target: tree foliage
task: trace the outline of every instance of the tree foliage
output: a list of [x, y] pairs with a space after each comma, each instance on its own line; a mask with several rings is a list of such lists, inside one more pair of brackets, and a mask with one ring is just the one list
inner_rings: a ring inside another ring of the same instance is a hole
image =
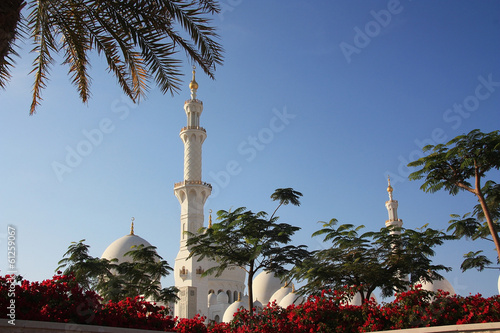
[[[450, 221], [451, 225], [449, 230], [454, 229], [454, 234], [458, 237], [468, 237], [472, 239], [485, 238], [485, 226], [487, 226], [490, 236], [496, 247], [498, 259], [500, 259], [500, 244], [498, 220], [500, 213], [500, 185], [490, 179], [484, 182], [484, 186], [481, 185], [485, 178], [499, 176], [494, 171], [500, 169], [500, 136], [499, 131], [484, 133], [476, 129], [467, 134], [458, 136], [453, 139], [446, 144], [430, 145], [424, 147], [423, 152], [430, 152], [430, 154], [408, 164], [408, 166], [421, 168], [410, 174], [409, 179], [414, 180], [425, 179], [420, 188], [426, 192], [435, 192], [442, 189], [448, 191], [451, 195], [455, 195], [461, 191], [467, 191], [474, 194], [480, 202], [474, 208], [474, 213], [459, 220]], [[484, 219], [485, 224], [478, 223]], [[467, 267], [472, 268], [468, 263]], [[476, 217], [478, 221], [473, 220]]]
[[62, 55], [64, 64], [69, 66], [68, 73], [77, 89], [82, 101], [86, 102], [90, 96], [91, 77], [89, 73], [91, 53], [95, 51], [105, 59], [109, 70], [116, 78], [124, 93], [135, 102], [139, 100], [149, 88], [150, 83], [154, 80], [163, 93], [176, 91], [180, 88], [181, 63], [177, 54], [183, 50], [190, 59], [201, 67], [208, 76], [213, 77], [216, 66], [222, 64], [222, 46], [217, 42], [218, 36], [210, 23], [209, 16], [219, 12], [220, 8], [216, 0], [164, 0], [156, 1], [146, 0], [124, 1], [96, 0], [28, 0], [28, 15], [25, 19], [20, 11], [27, 3], [21, 0], [2, 1], [0, 19], [0, 87], [5, 88], [14, 64], [13, 57], [16, 53], [16, 44], [20, 37], [29, 37], [35, 45], [32, 51], [36, 53], [32, 71], [35, 77], [30, 115], [34, 113], [41, 99], [41, 91], [46, 87], [50, 70], [54, 62], [56, 53]]
[[368, 299], [376, 288], [380, 288], [384, 296], [390, 296], [396, 291], [403, 291], [416, 282], [429, 281], [443, 278], [437, 271], [450, 271], [449, 267], [432, 264], [431, 258], [435, 253], [433, 248], [451, 237], [440, 231], [425, 227], [420, 230], [415, 230], [393, 227], [383, 228], [379, 231], [362, 233], [363, 225], [357, 227], [351, 224], [344, 224], [337, 226], [338, 221], [333, 219], [323, 224], [323, 228], [315, 232], [312, 236], [324, 236], [324, 243], [332, 243], [328, 247], [322, 250], [315, 251], [310, 259], [305, 260], [294, 268], [292, 276], [299, 281], [307, 281], [300, 291], [305, 294], [318, 294], [324, 289], [341, 289], [347, 286], [360, 286], [361, 300]]
[[76, 280], [84, 289], [97, 291], [105, 300], [118, 301], [128, 297], [133, 298], [139, 295], [158, 301], [168, 302], [178, 300], [176, 287], [161, 288], [160, 279], [168, 275], [172, 269], [164, 259], [155, 252], [156, 247], [142, 245], [133, 247], [124, 255], [131, 259], [118, 264], [116, 259], [111, 260], [93, 257], [88, 254], [89, 246], [82, 240], [77, 243], [73, 241], [64, 255], [66, 257], [59, 261], [59, 267], [55, 270], [65, 269], [64, 274], [73, 274]]
[[[203, 228], [196, 234], [190, 233], [187, 243], [190, 249], [190, 258], [195, 257], [200, 261], [207, 257], [216, 264], [204, 272], [204, 276], [211, 274], [218, 276], [228, 269], [236, 267], [244, 269], [248, 275], [247, 283], [249, 299], [249, 309], [253, 309], [253, 292], [252, 279], [259, 270], [271, 272], [278, 276], [282, 277], [289, 272], [287, 265], [293, 265], [306, 258], [309, 254], [304, 245], [297, 246], [289, 245], [292, 235], [301, 228], [285, 223], [278, 223], [278, 218], [275, 214], [276, 209], [269, 219], [267, 213], [262, 211], [255, 213], [241, 206], [233, 211], [219, 210], [216, 217], [219, 222], [215, 223], [209, 228]], [[300, 205], [299, 197], [303, 194], [290, 188], [285, 189], [277, 189], [270, 198], [279, 202], [278, 207], [289, 204]]]

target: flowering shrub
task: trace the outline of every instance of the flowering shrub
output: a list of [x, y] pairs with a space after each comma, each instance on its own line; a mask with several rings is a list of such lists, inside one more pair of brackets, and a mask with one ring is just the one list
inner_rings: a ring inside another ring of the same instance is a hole
[[[177, 319], [168, 315], [168, 309], [149, 303], [140, 297], [130, 298], [117, 302], [101, 303], [101, 299], [96, 293], [82, 290], [72, 275], [56, 275], [50, 280], [46, 280], [40, 283], [22, 280], [15, 284], [16, 319], [35, 320], [136, 328], [184, 333], [219, 333], [234, 332], [238, 333], [255, 332], [271, 333], [290, 332], [304, 333], [315, 332], [370, 332], [393, 329], [500, 321], [500, 295], [484, 299], [480, 294], [463, 297], [443, 292], [434, 293], [423, 290], [418, 286], [406, 292], [397, 294], [393, 302], [381, 305], [369, 300], [360, 306], [347, 305], [345, 299], [354, 291], [325, 291], [319, 296], [312, 296], [302, 305], [292, 305], [285, 309], [278, 306], [274, 303], [268, 305], [261, 311], [251, 316], [247, 310], [239, 310], [231, 323], [213, 323], [205, 325], [205, 317], [197, 316], [191, 319]], [[10, 276], [0, 277], [0, 307], [6, 309], [12, 297], [8, 294], [13, 291]]]
[[420, 285], [410, 290], [396, 295], [395, 300], [391, 303], [380, 305], [371, 300], [367, 300], [362, 306], [347, 305], [345, 301], [348, 296], [352, 294], [352, 290], [340, 291], [324, 291], [321, 296], [312, 296], [304, 303], [300, 305], [292, 305], [285, 309], [279, 307], [274, 304], [270, 304], [260, 313], [250, 317], [248, 310], [241, 310], [237, 312], [226, 330], [211, 331], [209, 327], [208, 332], [235, 332], [239, 333], [250, 332], [296, 332], [300, 333], [313, 332], [371, 332], [385, 330], [447, 325], [500, 321], [500, 296], [484, 298], [479, 295], [464, 297], [449, 294], [441, 291], [437, 293], [422, 290]]
[[[149, 303], [139, 296], [133, 299], [129, 298], [116, 303], [111, 302], [101, 305], [101, 298], [94, 291], [84, 291], [78, 284], [72, 275], [55, 275], [52, 279], [41, 282], [31, 282], [23, 280], [16, 284], [13, 291], [16, 309], [16, 319], [87, 324], [121, 327], [138, 328], [163, 331], [173, 329], [175, 321], [168, 313], [168, 309]], [[6, 309], [12, 298], [8, 296], [11, 276], [0, 277], [0, 307]]]
[[207, 328], [204, 323], [206, 319], [206, 317], [200, 316], [198, 313], [194, 318], [190, 319], [188, 319], [184, 318], [180, 319], [175, 328], [176, 328], [176, 332], [183, 333], [207, 333]]

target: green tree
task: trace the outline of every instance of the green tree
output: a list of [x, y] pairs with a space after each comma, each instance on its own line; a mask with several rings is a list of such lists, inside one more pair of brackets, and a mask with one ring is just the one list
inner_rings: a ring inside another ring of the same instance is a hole
[[125, 257], [130, 257], [131, 261], [126, 261], [118, 264], [116, 259], [110, 260], [90, 256], [88, 252], [89, 246], [82, 240], [77, 243], [72, 242], [56, 270], [65, 269], [64, 274], [73, 273], [78, 283], [87, 290], [93, 290], [97, 292], [106, 300], [118, 301], [130, 297], [139, 295], [158, 301], [168, 302], [178, 300], [176, 287], [161, 288], [160, 279], [168, 275], [172, 269], [162, 257], [158, 255], [154, 246], [133, 246], [129, 252], [125, 253]]
[[[63, 64], [67, 64], [72, 82], [76, 87], [83, 102], [87, 102], [90, 96], [89, 56], [92, 51], [104, 56], [110, 72], [115, 76], [124, 93], [135, 102], [139, 100], [149, 88], [150, 82], [154, 80], [163, 93], [178, 91], [180, 86], [180, 71], [181, 62], [178, 58], [179, 51], [184, 51], [191, 60], [200, 66], [209, 77], [213, 78], [216, 65], [222, 64], [222, 46], [217, 42], [218, 36], [210, 23], [209, 16], [220, 11], [217, 0], [164, 0], [156, 1], [146, 0], [124, 1], [96, 0], [30, 0], [1, 0], [0, 5], [0, 87], [5, 89], [16, 54], [16, 44], [21, 37], [29, 37], [35, 45], [32, 51], [37, 54], [33, 62], [34, 84], [30, 114], [34, 113], [41, 99], [41, 90], [46, 87], [51, 66], [55, 62], [55, 54], [62, 54]], [[29, 13], [26, 19], [22, 16], [22, 10], [28, 4]]]
[[[205, 271], [202, 276], [214, 274], [219, 277], [227, 268], [239, 267], [247, 271], [247, 283], [250, 313], [253, 314], [253, 279], [256, 273], [260, 270], [271, 272], [278, 276], [283, 277], [290, 272], [286, 265], [294, 265], [308, 256], [309, 254], [304, 245], [297, 246], [289, 245], [292, 235], [301, 228], [285, 223], [278, 223], [278, 218], [275, 214], [276, 209], [269, 219], [267, 213], [262, 211], [255, 213], [241, 206], [233, 211], [227, 211], [221, 210], [217, 212], [217, 218], [220, 222], [215, 223], [209, 228], [202, 228], [198, 234], [188, 233], [189, 237], [186, 244], [190, 247], [190, 258], [194, 256], [200, 261], [206, 258], [212, 260], [215, 266]], [[299, 199], [302, 194], [290, 188], [276, 190], [271, 197], [275, 201], [279, 201], [279, 207], [290, 203], [297, 206], [301, 205]]]
[[[495, 245], [498, 259], [500, 259], [500, 239], [498, 235], [498, 225], [495, 224], [494, 217], [498, 213], [499, 193], [498, 185], [492, 180], [486, 181], [484, 186], [480, 185], [485, 177], [492, 176], [491, 172], [500, 168], [500, 136], [499, 131], [484, 133], [476, 129], [465, 135], [457, 136], [446, 144], [428, 145], [423, 148], [423, 152], [430, 152], [430, 154], [408, 164], [411, 167], [420, 167], [420, 169], [410, 174], [409, 179], [416, 180], [424, 178], [424, 182], [420, 188], [426, 192], [435, 192], [441, 189], [448, 191], [451, 195], [455, 195], [462, 191], [467, 191], [475, 195], [479, 202], [481, 214], [485, 221], [492, 239]], [[490, 201], [488, 205], [488, 192], [491, 196]], [[459, 237], [461, 231], [457, 231]], [[459, 223], [454, 226], [460, 227]]]
[[430, 257], [435, 254], [433, 247], [442, 244], [445, 240], [453, 238], [439, 231], [425, 227], [420, 230], [415, 230], [393, 227], [382, 228], [381, 231], [360, 233], [364, 226], [355, 226], [351, 224], [345, 224], [337, 226], [337, 220], [333, 219], [323, 224], [323, 228], [315, 232], [312, 236], [319, 236], [324, 235], [324, 242], [331, 242], [331, 246], [327, 248], [313, 252], [311, 258], [305, 260], [294, 267], [292, 276], [299, 281], [307, 282], [299, 291], [304, 294], [317, 294], [326, 289], [342, 289], [346, 286], [355, 286], [359, 288], [362, 301], [371, 297], [374, 290], [380, 288], [384, 296], [391, 296], [396, 291], [404, 291], [412, 284], [417, 282], [437, 280], [443, 277], [436, 272], [441, 270], [450, 271], [448, 267], [432, 264]]
[[116, 264], [117, 260], [109, 260], [102, 258], [93, 257], [89, 255], [89, 246], [84, 243], [85, 239], [78, 242], [72, 242], [67, 251], [59, 262], [56, 271], [64, 269], [63, 273], [67, 275], [71, 273], [75, 276], [76, 281], [86, 290], [96, 290], [104, 278], [105, 279], [111, 279], [113, 274], [112, 270], [116, 268]]
[[[493, 243], [488, 225], [486, 221], [480, 204], [477, 204], [474, 208], [473, 212], [464, 214], [463, 216], [456, 214], [451, 214], [452, 220], [449, 221], [450, 225], [447, 231], [452, 231], [454, 236], [458, 238], [464, 238], [474, 240], [481, 239]], [[485, 196], [485, 200], [490, 212], [496, 230], [499, 230], [500, 204], [500, 185], [488, 180], [482, 190]], [[464, 255], [464, 260], [461, 266], [462, 272], [474, 268], [481, 271], [493, 263], [488, 257], [484, 255], [482, 250], [479, 251], [470, 251]]]
[[[131, 260], [120, 263], [117, 267], [117, 277], [122, 281], [121, 292], [114, 297], [121, 299], [128, 297], [134, 297], [140, 294], [146, 298], [150, 298], [156, 301], [161, 301], [166, 302], [178, 300], [177, 294], [178, 290], [177, 287], [161, 288], [160, 279], [170, 274], [173, 269], [169, 265], [156, 251], [156, 247], [152, 246], [146, 246], [142, 245], [132, 247], [131, 251], [125, 253], [125, 257], [130, 257]], [[105, 284], [99, 289], [103, 292], [108, 285]], [[111, 296], [114, 290], [111, 290]]]

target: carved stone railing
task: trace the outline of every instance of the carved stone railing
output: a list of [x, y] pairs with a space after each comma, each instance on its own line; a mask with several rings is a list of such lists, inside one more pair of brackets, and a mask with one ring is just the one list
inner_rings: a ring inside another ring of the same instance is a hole
[[186, 130], [194, 129], [196, 130], [200, 130], [204, 132], [206, 132], [206, 129], [200, 126], [186, 126], [182, 128], [180, 132], [182, 132]]
[[188, 99], [190, 100], [186, 100], [185, 103], [186, 104], [192, 102], [196, 102], [202, 104], [204, 103], [200, 100], [198, 99]]
[[175, 188], [186, 185], [201, 185], [209, 187], [211, 189], [212, 189], [212, 185], [206, 182], [202, 181], [190, 181], [186, 180], [184, 181], [175, 183], [174, 185], [174, 189]]

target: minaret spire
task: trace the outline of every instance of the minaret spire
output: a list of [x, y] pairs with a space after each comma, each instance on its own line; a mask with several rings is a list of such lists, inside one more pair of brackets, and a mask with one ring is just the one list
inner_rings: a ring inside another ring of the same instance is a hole
[[385, 205], [388, 211], [388, 215], [389, 219], [385, 222], [386, 227], [393, 226], [401, 228], [403, 224], [402, 220], [398, 218], [397, 211], [398, 205], [398, 201], [393, 199], [393, 187], [392, 187], [390, 182], [390, 178], [388, 176], [388, 184], [387, 191], [389, 195], [389, 201], [386, 201]]
[[192, 75], [192, 79], [189, 85], [189, 87], [191, 91], [191, 99], [196, 100], [196, 95], [198, 87], [198, 84], [195, 79], [195, 71], [196, 67], [193, 65]]

